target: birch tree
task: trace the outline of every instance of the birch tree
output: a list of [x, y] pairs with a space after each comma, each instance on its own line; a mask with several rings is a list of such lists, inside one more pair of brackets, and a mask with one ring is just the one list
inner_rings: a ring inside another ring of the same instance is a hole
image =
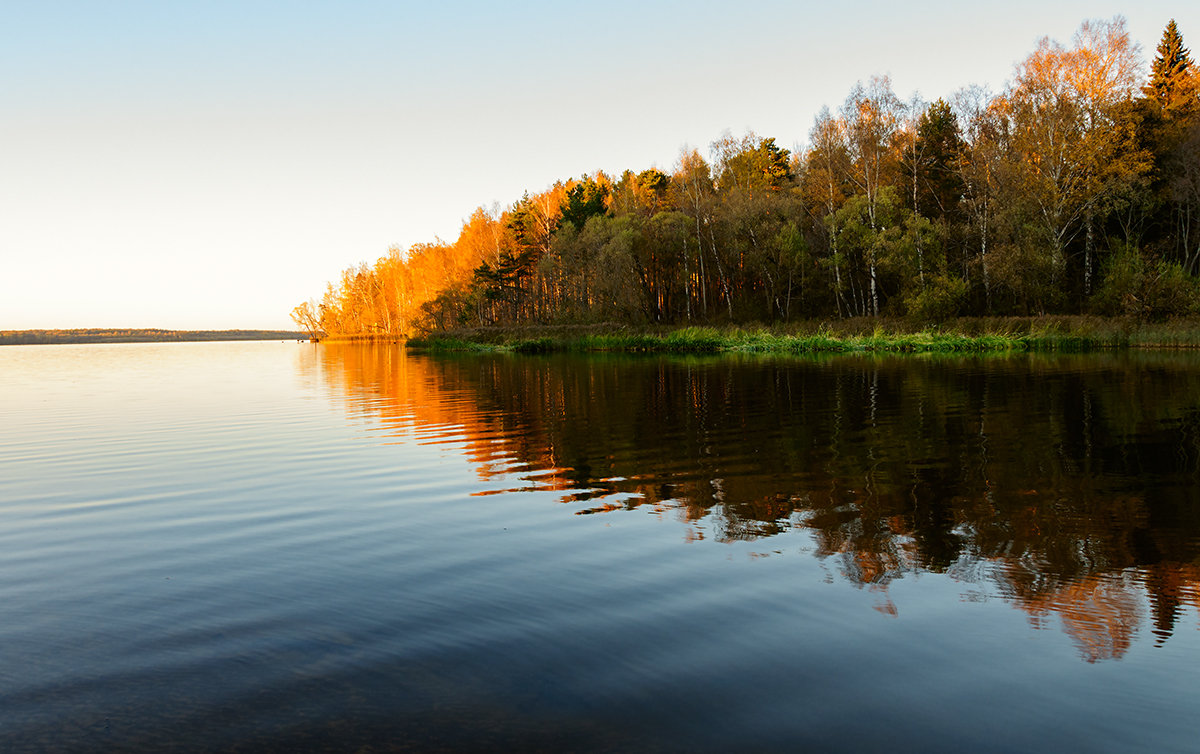
[[[865, 209], [872, 233], [880, 229], [877, 213], [880, 192], [883, 186], [891, 184], [897, 163], [892, 141], [901, 122], [903, 106], [892, 89], [888, 76], [872, 76], [865, 86], [859, 81], [843, 105], [842, 116], [845, 122], [852, 161], [851, 178], [865, 198]], [[879, 313], [878, 261], [874, 252], [869, 249], [866, 261], [869, 291], [870, 313], [876, 317]]]

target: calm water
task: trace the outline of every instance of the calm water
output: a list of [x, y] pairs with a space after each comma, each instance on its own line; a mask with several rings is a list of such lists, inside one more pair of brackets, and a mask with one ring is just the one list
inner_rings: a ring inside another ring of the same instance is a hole
[[204, 343], [0, 348], [0, 751], [612, 750], [617, 751], [1196, 751], [1200, 737], [1200, 353], [996, 358], [744, 358], [415, 356], [397, 348]]

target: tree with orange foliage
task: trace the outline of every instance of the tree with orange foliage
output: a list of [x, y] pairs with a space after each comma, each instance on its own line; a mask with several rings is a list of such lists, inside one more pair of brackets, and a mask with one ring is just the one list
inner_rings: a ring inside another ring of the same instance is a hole
[[1019, 66], [1016, 79], [1000, 101], [1009, 134], [1009, 191], [1027, 198], [1033, 204], [1031, 221], [1041, 227], [1045, 257], [1026, 267], [1058, 280], [1067, 269], [1067, 248], [1081, 232], [1085, 235], [1081, 268], [1082, 294], [1090, 295], [1095, 267], [1095, 235], [1097, 215], [1103, 212], [1105, 200], [1122, 192], [1148, 170], [1147, 154], [1137, 148], [1131, 108], [1140, 62], [1139, 50], [1129, 37], [1123, 17], [1107, 21], [1086, 21], [1078, 29], [1071, 49], [1045, 38]]

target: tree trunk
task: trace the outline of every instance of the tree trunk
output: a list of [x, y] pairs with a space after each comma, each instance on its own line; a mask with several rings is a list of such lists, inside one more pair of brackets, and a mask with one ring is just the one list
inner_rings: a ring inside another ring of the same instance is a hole
[[1084, 270], [1084, 293], [1085, 297], [1090, 296], [1092, 291], [1092, 272], [1095, 241], [1093, 213], [1089, 207], [1085, 214], [1085, 247]]

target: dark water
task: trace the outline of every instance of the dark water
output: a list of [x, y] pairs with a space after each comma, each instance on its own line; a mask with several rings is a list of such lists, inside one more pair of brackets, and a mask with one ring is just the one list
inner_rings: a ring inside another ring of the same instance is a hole
[[656, 751], [1197, 751], [1200, 742], [1200, 354], [1178, 353], [988, 358], [742, 358], [415, 356], [395, 348], [211, 343], [0, 348], [0, 751], [425, 751], [429, 750]]

